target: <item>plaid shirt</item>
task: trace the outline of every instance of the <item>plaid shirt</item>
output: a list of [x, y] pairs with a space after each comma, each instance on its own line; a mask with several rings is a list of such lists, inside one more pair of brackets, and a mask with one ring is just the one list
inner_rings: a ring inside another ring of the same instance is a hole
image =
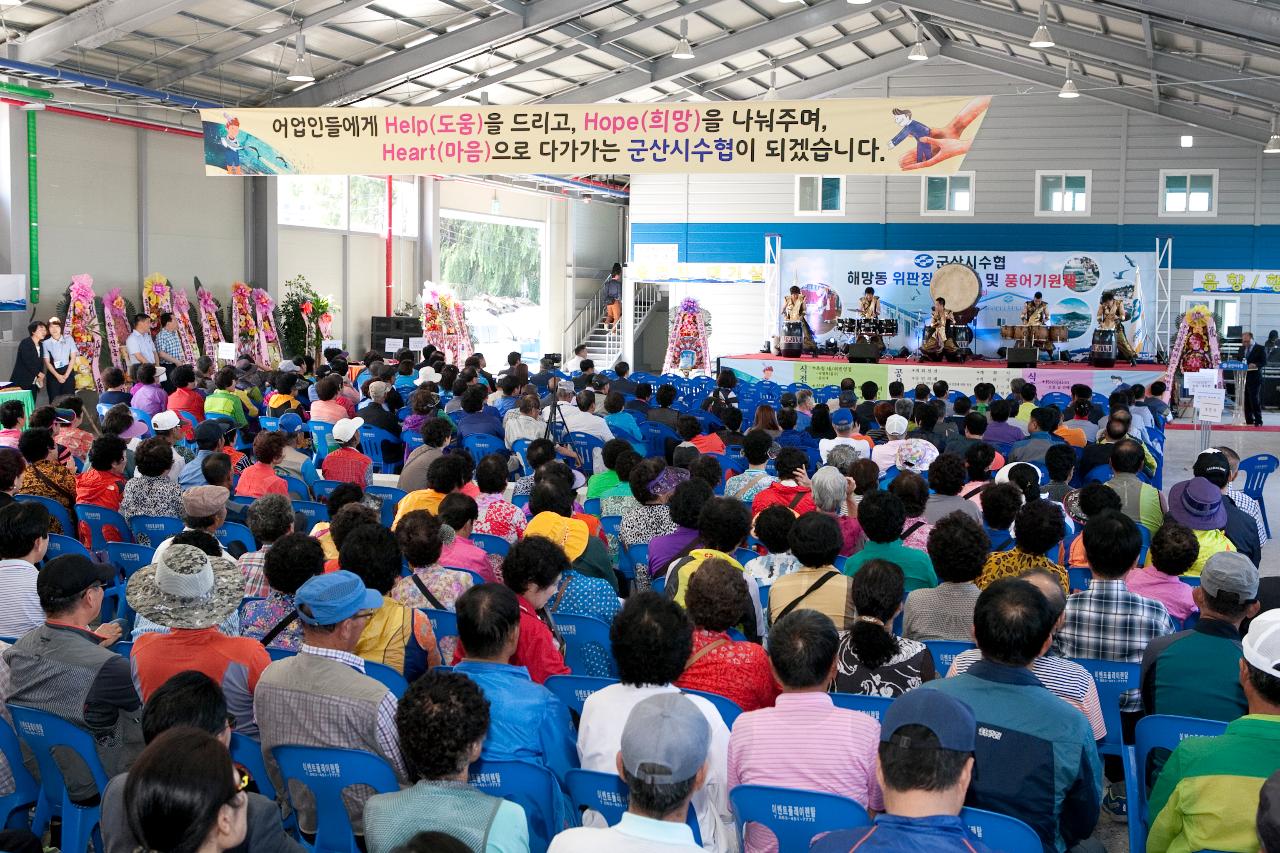
[[371, 483], [372, 460], [354, 448], [344, 447], [327, 453], [322, 465], [322, 469], [325, 479], [353, 483], [363, 487]]
[[271, 546], [268, 542], [261, 550], [245, 553], [238, 559], [238, 565], [245, 578], [245, 587], [244, 596], [248, 598], [267, 598], [271, 593], [271, 588], [264, 575], [265, 555]]
[[[1088, 590], [1071, 595], [1067, 600], [1064, 625], [1055, 638], [1055, 649], [1064, 657], [1139, 663], [1148, 644], [1156, 637], [1173, 633], [1176, 629], [1164, 605], [1158, 601], [1137, 595], [1129, 591], [1123, 579], [1095, 579]], [[1121, 712], [1136, 712], [1142, 709], [1139, 691], [1131, 690], [1122, 695]]]
[[[398, 775], [403, 778], [408, 776], [401, 756], [399, 740], [395, 722], [397, 699], [389, 689], [379, 704], [377, 711], [376, 726], [376, 736], [384, 756], [392, 763]], [[365, 660], [355, 655], [339, 650], [314, 647], [304, 642], [299, 650], [299, 654], [312, 654], [342, 663], [363, 674], [365, 673]]]
[[1253, 517], [1257, 526], [1260, 544], [1265, 544], [1269, 541], [1263, 520], [1261, 508], [1257, 501], [1240, 490], [1230, 486], [1225, 494], [1233, 500], [1238, 508]]
[[156, 341], [156, 346], [159, 351], [164, 353], [172, 358], [180, 364], [183, 360], [183, 356], [180, 338], [176, 332], [172, 332], [165, 330], [161, 330], [157, 336]]

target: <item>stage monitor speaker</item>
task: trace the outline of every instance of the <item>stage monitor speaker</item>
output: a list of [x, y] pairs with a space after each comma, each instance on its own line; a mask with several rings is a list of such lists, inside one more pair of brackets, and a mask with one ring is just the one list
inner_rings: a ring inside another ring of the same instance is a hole
[[1038, 351], [1036, 348], [1019, 347], [1009, 347], [1007, 350], [1007, 366], [1010, 368], [1019, 367], [1017, 368], [1037, 367]]
[[846, 352], [849, 363], [878, 363], [878, 345], [871, 343], [853, 343], [848, 346]]

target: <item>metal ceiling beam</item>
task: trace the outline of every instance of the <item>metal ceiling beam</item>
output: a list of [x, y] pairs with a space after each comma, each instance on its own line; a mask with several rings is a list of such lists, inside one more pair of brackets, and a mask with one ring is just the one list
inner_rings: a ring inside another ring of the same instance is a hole
[[198, 4], [201, 0], [100, 0], [27, 34], [20, 43], [10, 43], [13, 58], [26, 62], [37, 63], [47, 61], [74, 47], [95, 48], [163, 19], [177, 14]]
[[[778, 88], [778, 100], [812, 100], [830, 97], [845, 88], [915, 65], [915, 61], [907, 60], [907, 49], [897, 49], [872, 59], [858, 62], [841, 69], [816, 76], [806, 80]], [[939, 55], [940, 46], [935, 43], [926, 43], [925, 50], [931, 57]]]
[[344, 0], [317, 13], [307, 16], [295, 24], [283, 26], [278, 30], [260, 35], [234, 47], [216, 53], [196, 63], [156, 77], [152, 84], [158, 88], [170, 86], [190, 76], [209, 72], [228, 62], [236, 60], [256, 50], [273, 44], [312, 27], [320, 25], [340, 15], [369, 6], [377, 0]]
[[[1245, 0], [1103, 0], [1097, 3], [1099, 13], [1104, 14], [1108, 5], [1214, 30], [1222, 31], [1248, 38], [1257, 38], [1274, 43], [1280, 43], [1280, 7]], [[1205, 37], [1211, 40], [1213, 35], [1206, 33]]]
[[[1219, 78], [1237, 73], [1231, 68], [1158, 51], [1149, 63], [1144, 47], [1138, 44], [1098, 36], [1061, 24], [1055, 24], [1053, 34], [1057, 50], [1070, 51], [1074, 54], [1099, 58], [1149, 74], [1190, 83]], [[1037, 25], [1034, 17], [1004, 11], [992, 6], [967, 0], [902, 0], [902, 6], [935, 16], [944, 27], [948, 19], [981, 27], [996, 36], [1010, 39], [1029, 38]], [[1225, 83], [1203, 84], [1214, 90], [1273, 103], [1280, 102], [1280, 86], [1271, 80], [1241, 79]]]
[[271, 101], [271, 106], [288, 107], [313, 107], [353, 101], [374, 90], [386, 88], [389, 83], [421, 75], [510, 42], [516, 41], [569, 20], [614, 4], [616, 0], [538, 0], [523, 7], [523, 15], [496, 14], [373, 62]]
[[720, 38], [698, 44], [695, 49], [696, 59], [679, 61], [668, 56], [638, 63], [634, 67], [582, 86], [569, 89], [546, 99], [547, 103], [593, 103], [623, 96], [632, 91], [690, 74], [700, 68], [719, 63], [739, 55], [831, 25], [841, 20], [863, 14], [883, 4], [883, 0], [864, 6], [852, 6], [844, 0], [822, 0], [813, 6], [753, 25]]
[[[1121, 88], [1106, 88], [1092, 91], [1085, 85], [1081, 85], [1081, 94], [1113, 105], [1187, 124], [1191, 124], [1256, 144], [1264, 143], [1268, 137], [1267, 127], [1224, 117], [1221, 112], [1180, 104], [1165, 99], [1156, 106], [1142, 93]], [[1055, 69], [951, 42], [940, 47], [939, 55], [962, 63], [1027, 82], [1036, 83], [1055, 91], [1062, 83], [1062, 75]]]

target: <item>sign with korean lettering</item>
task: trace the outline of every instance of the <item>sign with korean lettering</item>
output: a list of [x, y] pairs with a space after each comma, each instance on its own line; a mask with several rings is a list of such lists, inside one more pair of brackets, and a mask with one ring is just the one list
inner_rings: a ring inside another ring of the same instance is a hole
[[1275, 294], [1280, 293], [1280, 270], [1196, 270], [1193, 274], [1193, 291], [1215, 293], [1258, 293]]
[[498, 174], [683, 173], [897, 174], [915, 171], [946, 175], [959, 169], [978, 131], [991, 98], [906, 98], [785, 102], [746, 102], [499, 106], [455, 106], [372, 109], [236, 109], [202, 110], [206, 175], [352, 174]]
[[806, 298], [806, 319], [814, 336], [820, 343], [830, 339], [845, 340], [836, 320], [858, 318], [859, 300], [870, 286], [880, 298], [880, 319], [896, 320], [898, 332], [884, 340], [890, 348], [918, 349], [935, 297], [933, 279], [940, 269], [953, 264], [973, 271], [966, 286], [948, 288], [947, 308], [959, 312], [973, 333], [973, 351], [989, 357], [1012, 342], [1002, 336], [1002, 327], [1020, 325], [1024, 306], [1038, 291], [1048, 306], [1050, 325], [1066, 327], [1067, 340], [1057, 348], [1079, 353], [1089, 350], [1102, 296], [1109, 293], [1126, 305], [1125, 328], [1130, 342], [1139, 350], [1153, 346], [1155, 278], [1155, 259], [1153, 254], [1094, 252], [1018, 252], [998, 250], [951, 250], [929, 251], [891, 250], [782, 250], [779, 289], [784, 296], [791, 286], [799, 286]]

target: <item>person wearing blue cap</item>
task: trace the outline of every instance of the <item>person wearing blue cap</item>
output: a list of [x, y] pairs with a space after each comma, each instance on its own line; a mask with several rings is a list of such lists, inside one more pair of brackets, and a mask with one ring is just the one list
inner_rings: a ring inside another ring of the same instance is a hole
[[869, 456], [873, 446], [869, 440], [861, 437], [856, 437], [855, 423], [856, 419], [853, 411], [845, 408], [839, 408], [831, 413], [831, 421], [836, 433], [835, 438], [824, 438], [819, 441], [819, 450], [822, 461], [826, 463], [830, 450], [837, 446], [844, 445], [852, 447], [860, 458], [865, 458]]
[[977, 725], [969, 705], [940, 691], [916, 689], [896, 699], [884, 714], [880, 731], [878, 778], [882, 787], [886, 811], [871, 826], [831, 833], [814, 843], [811, 853], [914, 853], [925, 850], [935, 853], [983, 853], [989, 849], [969, 833], [959, 816], [973, 775]]
[[[310, 578], [299, 587], [294, 597], [297, 619], [302, 624], [303, 640], [298, 655], [270, 664], [260, 677], [254, 696], [254, 708], [269, 776], [278, 791], [284, 783], [270, 750], [282, 744], [363, 750], [383, 757], [403, 782], [407, 778], [396, 725], [397, 699], [385, 685], [365, 674], [365, 661], [354, 653], [358, 642], [370, 619], [383, 604], [381, 593], [367, 588], [361, 579], [352, 572], [342, 570]], [[315, 807], [309, 793], [295, 792], [292, 800], [298, 811], [298, 823], [303, 832], [314, 833], [316, 826]], [[350, 817], [357, 834], [363, 833], [361, 810], [368, 793], [350, 798], [357, 809]]]
[[303, 445], [307, 436], [302, 416], [296, 412], [290, 412], [281, 416], [278, 423], [278, 431], [285, 436], [286, 441], [282, 457], [274, 464], [277, 471], [300, 480], [306, 480], [303, 473], [303, 464], [312, 459], [298, 448]]

